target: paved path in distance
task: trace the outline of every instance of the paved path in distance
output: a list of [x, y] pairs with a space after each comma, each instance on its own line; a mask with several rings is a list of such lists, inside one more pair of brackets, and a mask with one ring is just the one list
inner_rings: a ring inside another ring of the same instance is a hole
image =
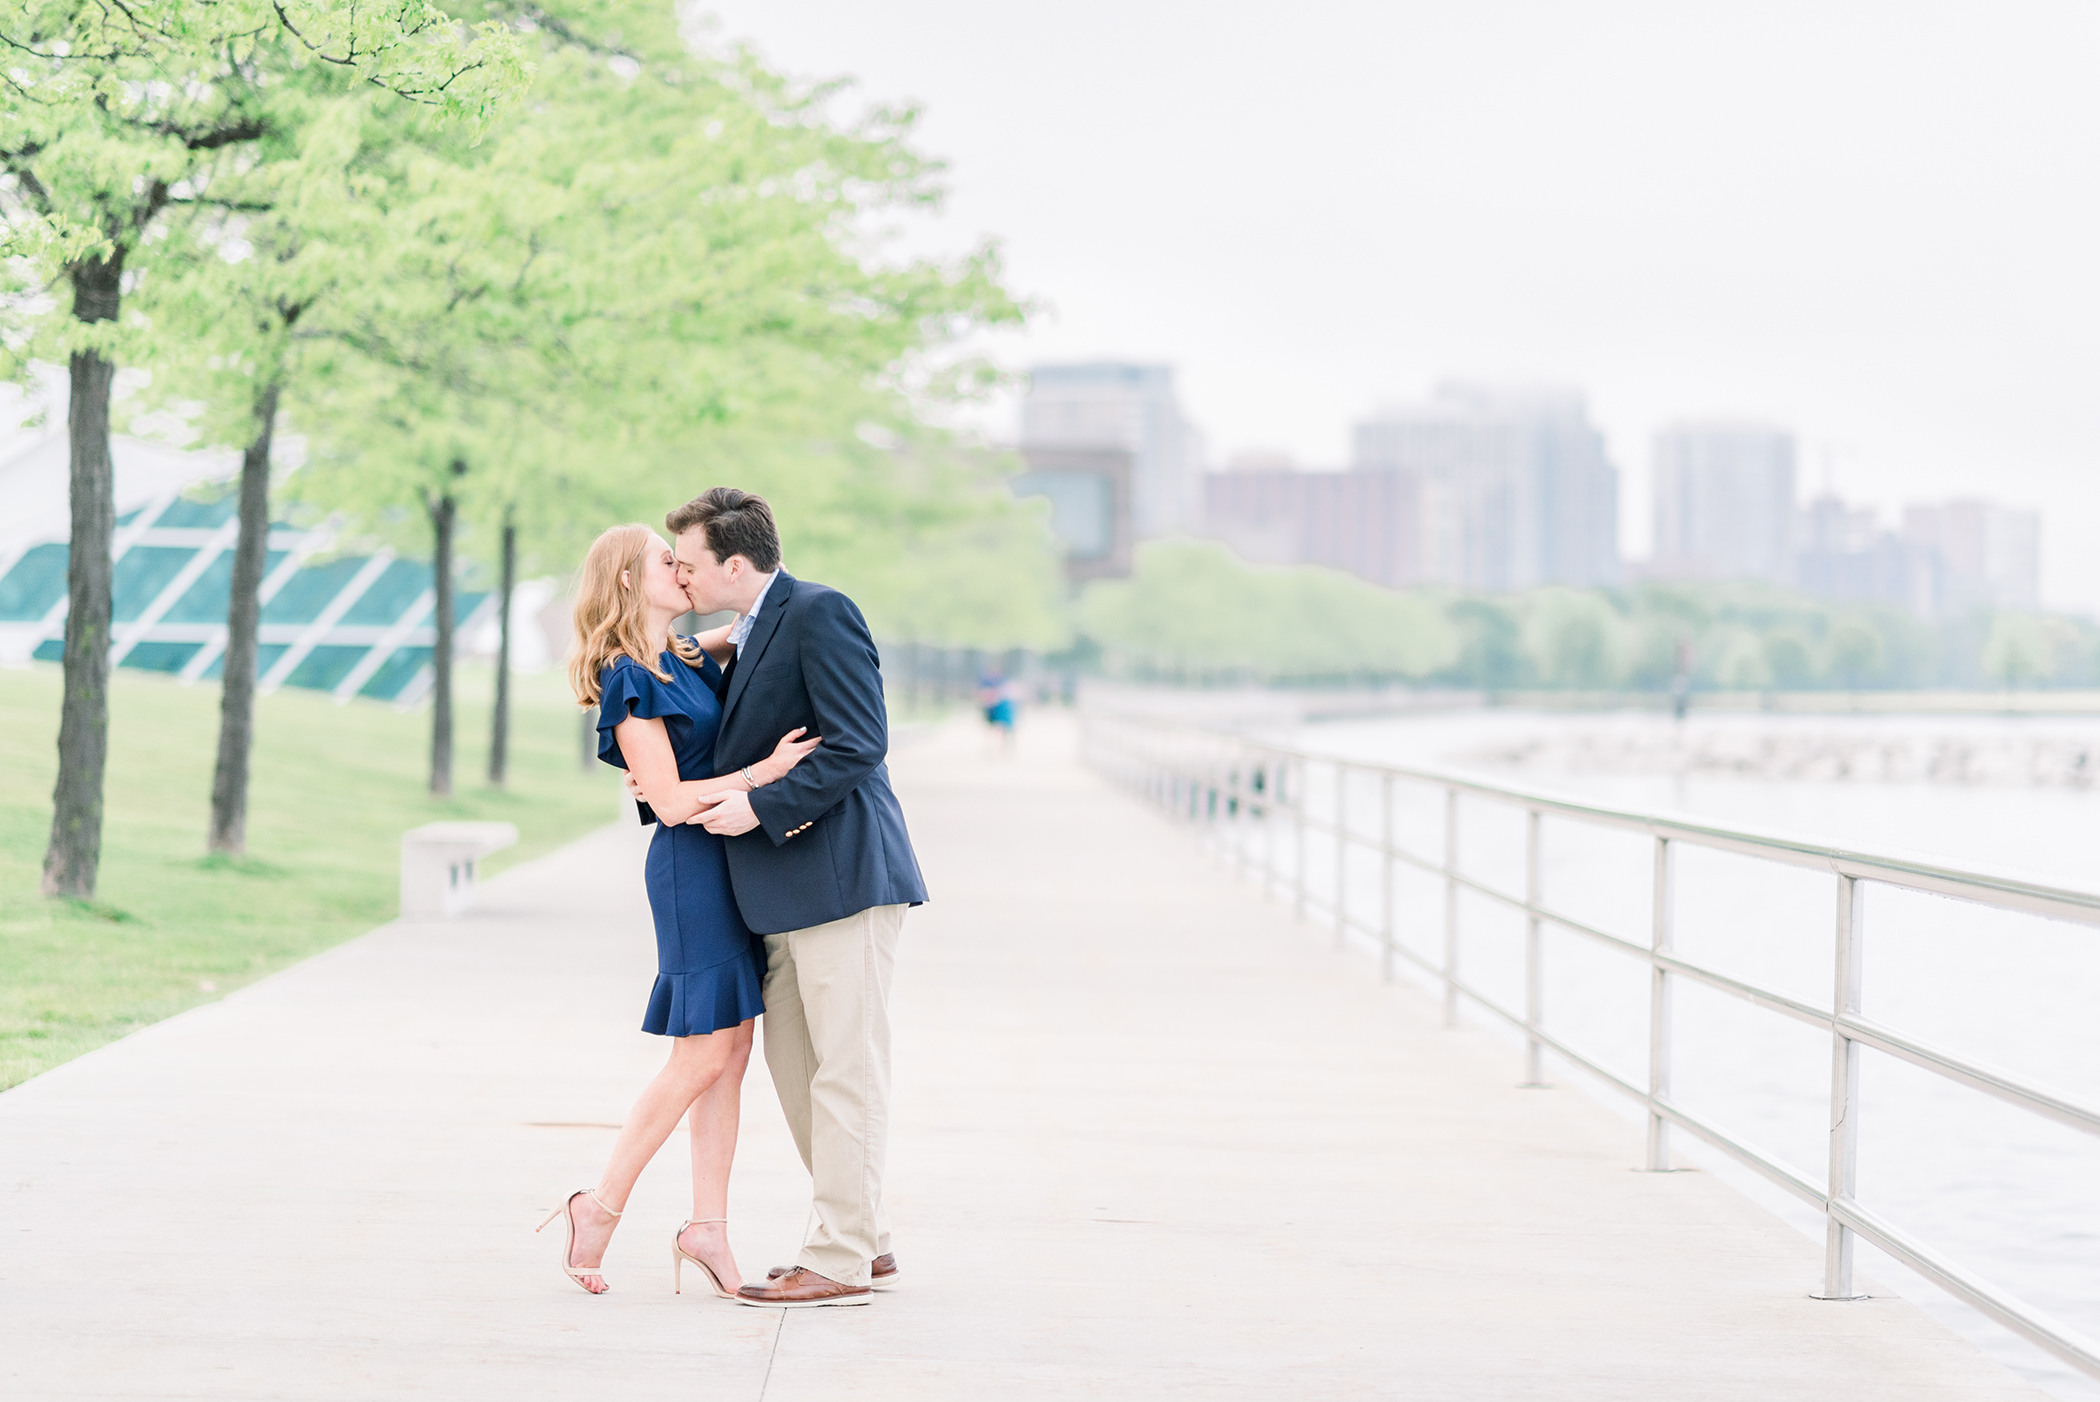
[[[528, 1230], [566, 1191], [592, 1181], [630, 1100], [661, 1059], [661, 1043], [636, 1031], [654, 967], [635, 828], [615, 827], [488, 884], [480, 910], [451, 924], [395, 923], [215, 1004], [156, 1025], [0, 1096], [0, 1395], [12, 1399], [739, 1399], [1187, 1398], [1632, 1399], [2036, 1399], [2040, 1394], [1902, 1301], [1815, 1302], [1821, 1251], [1703, 1173], [1637, 1174], [1638, 1135], [1575, 1091], [1517, 1089], [1518, 1056], [1479, 1032], [1441, 1030], [1434, 1006], [1223, 872], [1162, 819], [1077, 767], [1063, 717], [1031, 717], [1018, 760], [991, 759], [971, 730], [946, 729], [899, 752], [893, 765], [936, 900], [908, 918], [897, 984], [895, 1141], [889, 1182], [905, 1285], [867, 1308], [779, 1313], [671, 1292], [667, 1239], [686, 1207], [682, 1135], [644, 1176], [606, 1264], [612, 1293], [590, 1298], [557, 1273], [558, 1240]], [[756, 1061], [732, 1203], [734, 1243], [747, 1274], [788, 1259], [805, 1223], [807, 1185]]]

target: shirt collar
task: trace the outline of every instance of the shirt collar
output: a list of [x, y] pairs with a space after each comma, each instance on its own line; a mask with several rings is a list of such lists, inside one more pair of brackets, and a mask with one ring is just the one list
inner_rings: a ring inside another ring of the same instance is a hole
[[749, 610], [736, 620], [731, 629], [729, 640], [740, 657], [758, 614], [773, 582], [777, 579], [779, 573], [777, 569], [767, 576]]

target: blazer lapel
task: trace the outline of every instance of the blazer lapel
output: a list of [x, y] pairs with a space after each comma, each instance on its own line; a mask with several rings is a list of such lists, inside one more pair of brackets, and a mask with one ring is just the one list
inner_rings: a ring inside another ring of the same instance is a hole
[[741, 656], [736, 659], [723, 702], [721, 725], [725, 730], [752, 673], [774, 635], [792, 596], [794, 581], [783, 567], [768, 589]]

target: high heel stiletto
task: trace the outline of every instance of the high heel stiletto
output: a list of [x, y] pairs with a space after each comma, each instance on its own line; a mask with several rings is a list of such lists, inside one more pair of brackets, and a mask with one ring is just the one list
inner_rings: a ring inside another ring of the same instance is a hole
[[592, 1188], [571, 1193], [535, 1230], [536, 1234], [558, 1217], [565, 1221], [566, 1237], [562, 1266], [564, 1273], [581, 1288], [594, 1295], [605, 1291], [592, 1291], [584, 1280], [584, 1276], [593, 1275], [603, 1278], [603, 1268], [578, 1268], [571, 1265], [575, 1235], [575, 1228], [571, 1207], [576, 1196], [588, 1196], [597, 1207], [617, 1220], [622, 1214], [606, 1206]]
[[690, 1262], [700, 1268], [707, 1278], [715, 1294], [720, 1298], [733, 1300], [737, 1298], [735, 1292], [726, 1289], [714, 1271], [704, 1260], [685, 1251], [682, 1245], [682, 1235], [687, 1226], [721, 1223], [726, 1225], [727, 1219], [687, 1219], [674, 1234], [673, 1250], [674, 1262], [674, 1293], [682, 1293], [682, 1267], [685, 1262]]

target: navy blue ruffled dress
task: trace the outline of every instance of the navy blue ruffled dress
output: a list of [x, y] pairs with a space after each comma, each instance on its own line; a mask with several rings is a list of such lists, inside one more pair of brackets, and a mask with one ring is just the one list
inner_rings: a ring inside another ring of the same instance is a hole
[[[723, 838], [694, 825], [658, 823], [646, 859], [645, 878], [658, 944], [659, 970], [643, 1025], [644, 1032], [675, 1037], [704, 1034], [735, 1026], [762, 1013], [763, 944], [745, 925], [732, 894]], [[723, 673], [708, 657], [697, 672], [667, 650], [657, 661], [672, 679], [666, 684], [629, 658], [619, 657], [600, 674], [599, 758], [626, 769], [613, 728], [630, 716], [663, 720], [682, 781], [714, 777], [713, 748], [722, 713], [715, 690]]]

